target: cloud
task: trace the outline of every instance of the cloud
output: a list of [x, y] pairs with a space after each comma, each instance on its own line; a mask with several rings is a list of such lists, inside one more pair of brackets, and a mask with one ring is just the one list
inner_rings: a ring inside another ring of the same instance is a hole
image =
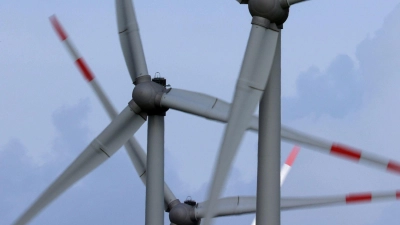
[[345, 55], [338, 55], [331, 63], [327, 69], [322, 71], [315, 67], [311, 67], [305, 72], [301, 73], [297, 80], [296, 86], [298, 95], [296, 97], [288, 98], [283, 98], [282, 103], [283, 120], [291, 120], [301, 118], [310, 115], [312, 115], [318, 118], [324, 115], [328, 115], [337, 118], [343, 118], [350, 112], [356, 110], [360, 104], [363, 91], [361, 81], [357, 75], [357, 71], [355, 68], [355, 64], [349, 56]]
[[33, 157], [29, 155], [28, 148], [19, 139], [15, 138], [8, 141], [5, 145], [0, 147], [0, 178], [1, 182], [0, 195], [0, 217], [5, 224], [11, 223], [24, 210], [25, 210], [54, 179], [61, 170], [71, 161], [87, 142], [88, 129], [84, 122], [89, 111], [89, 100], [83, 100], [72, 106], [64, 106], [53, 113], [53, 122], [58, 135], [54, 141], [52, 152], [44, 156], [43, 163], [38, 164]]
[[356, 62], [346, 55], [338, 55], [330, 64], [327, 69], [322, 71], [316, 67], [311, 67], [306, 71], [301, 73], [296, 82], [297, 96], [282, 99], [282, 105], [283, 121], [290, 121], [311, 116], [316, 119], [327, 116], [337, 119], [343, 119], [351, 113], [361, 109], [363, 103], [376, 99], [379, 101], [384, 101], [388, 98], [394, 97], [392, 90], [400, 84], [400, 76], [398, 76], [400, 69], [400, 43], [398, 40], [400, 33], [400, 13], [394, 13], [400, 11], [400, 4], [387, 17], [382, 27], [376, 31], [374, 35], [366, 37], [358, 46], [356, 52]]
[[400, 69], [400, 65], [399, 61], [400, 57], [400, 44], [399, 40], [400, 30], [400, 14], [399, 16], [400, 8], [399, 4], [390, 15], [387, 16], [383, 25], [372, 37], [368, 37], [360, 43], [356, 51], [356, 55], [360, 65], [360, 71], [366, 84], [366, 88], [368, 89], [367, 96], [372, 97], [377, 94], [384, 93], [390, 90], [384, 90], [393, 85], [399, 86], [400, 78], [399, 73]]
[[56, 152], [69, 155], [70, 154], [75, 155], [81, 151], [84, 146], [89, 142], [88, 138], [89, 130], [86, 123], [90, 109], [90, 103], [88, 99], [84, 99], [79, 102], [75, 105], [71, 106], [64, 106], [54, 112], [52, 117], [53, 123], [56, 128], [57, 136], [54, 141], [53, 148]]
[[[398, 160], [400, 156], [398, 149], [398, 134], [400, 107], [399, 108], [400, 96], [398, 87], [400, 82], [400, 43], [398, 38], [400, 34], [400, 4], [388, 15], [382, 27], [378, 31], [364, 39], [358, 46], [356, 52], [356, 57], [353, 61], [347, 55], [340, 55], [335, 58], [327, 69], [321, 72], [318, 68], [311, 68], [300, 75], [297, 81], [297, 97], [283, 99], [283, 117], [289, 126], [295, 127], [308, 133], [332, 140], [337, 140], [362, 149], [371, 153]], [[291, 173], [288, 181], [284, 188], [284, 192], [293, 195], [335, 194], [353, 192], [394, 190], [399, 184], [391, 174], [387, 174], [372, 167], [357, 165], [353, 163], [304, 151], [300, 155], [299, 159]], [[400, 206], [396, 204], [389, 205], [372, 203], [368, 205], [329, 207], [322, 209], [303, 210], [283, 213], [284, 224], [299, 223], [297, 224], [388, 224], [395, 223], [395, 216], [392, 211], [398, 210]]]
[[18, 139], [13, 139], [0, 148], [0, 178], [1, 182], [0, 195], [3, 198], [0, 198], [0, 216], [3, 221], [10, 221], [12, 213], [15, 207], [21, 204], [21, 202], [27, 194], [25, 187], [31, 183], [33, 179], [31, 178], [33, 165], [29, 159], [26, 155], [26, 149]]

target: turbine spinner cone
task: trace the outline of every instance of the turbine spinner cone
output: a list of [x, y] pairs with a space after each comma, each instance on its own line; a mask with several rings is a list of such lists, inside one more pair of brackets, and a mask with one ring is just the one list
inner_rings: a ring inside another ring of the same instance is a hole
[[149, 75], [145, 75], [138, 78], [135, 82], [135, 87], [132, 93], [132, 98], [135, 103], [139, 106], [141, 110], [145, 112], [149, 115], [156, 115], [165, 116], [165, 112], [170, 108], [162, 107], [161, 104], [161, 99], [163, 95], [167, 90], [163, 84], [167, 81], [163, 78], [154, 78], [156, 82], [151, 80]]

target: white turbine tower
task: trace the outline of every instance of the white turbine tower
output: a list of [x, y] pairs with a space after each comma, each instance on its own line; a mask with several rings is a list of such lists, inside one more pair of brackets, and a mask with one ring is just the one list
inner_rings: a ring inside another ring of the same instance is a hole
[[[280, 139], [311, 149], [332, 154], [392, 172], [400, 174], [400, 163], [363, 152], [354, 148], [326, 141], [280, 125], [280, 63], [281, 29], [288, 16], [289, 6], [302, 0], [257, 0], [239, 1], [248, 4], [253, 19], [251, 31], [237, 85], [232, 105], [215, 97], [186, 90], [168, 88], [164, 78], [151, 78], [148, 72], [135, 14], [131, 0], [116, 0], [118, 28], [121, 46], [132, 81], [135, 85], [131, 98], [127, 99], [128, 106], [118, 115], [88, 67], [55, 17], [51, 17], [52, 24], [85, 78], [93, 88], [107, 112], [113, 120], [84, 150], [72, 163], [17, 220], [14, 225], [25, 225], [49, 204], [75, 183], [100, 165], [124, 145], [138, 174], [146, 185], [146, 225], [163, 225], [164, 211], [169, 212], [170, 223], [180, 225], [200, 224], [202, 217], [206, 225], [211, 223], [211, 217], [243, 214], [256, 212], [257, 224], [280, 225], [280, 211], [291, 209], [370, 201], [381, 199], [400, 199], [400, 192], [370, 193], [350, 194], [343, 196], [304, 198], [280, 198]], [[180, 202], [164, 182], [164, 117], [168, 109], [173, 109], [221, 122], [227, 123], [226, 129], [213, 176], [208, 198], [205, 202], [198, 203], [191, 201]], [[219, 198], [224, 186], [227, 175], [244, 133], [248, 129], [259, 133], [257, 196], [249, 197], [242, 196]], [[147, 156], [132, 136], [148, 119], [148, 139]], [[255, 108], [260, 101], [260, 118], [253, 115]]]

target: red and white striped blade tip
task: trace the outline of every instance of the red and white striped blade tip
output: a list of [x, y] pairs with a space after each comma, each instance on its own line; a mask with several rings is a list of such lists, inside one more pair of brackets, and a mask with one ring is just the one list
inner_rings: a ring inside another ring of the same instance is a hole
[[330, 154], [332, 154], [346, 158], [358, 162], [362, 161], [371, 162], [375, 164], [382, 165], [380, 166], [387, 168], [385, 169], [391, 172], [400, 173], [400, 163], [397, 162], [392, 160], [388, 160], [372, 155], [369, 154], [356, 149], [339, 144], [335, 143], [334, 142], [331, 146], [330, 150]]
[[294, 148], [293, 148], [285, 162], [286, 165], [292, 166], [300, 150], [300, 147], [298, 146], [294, 146]]
[[49, 17], [49, 18], [53, 27], [60, 38], [62, 42], [64, 42], [68, 50], [76, 64], [82, 74], [87, 81], [90, 82], [94, 79], [94, 76], [85, 61], [80, 55], [77, 50], [73, 45], [67, 34], [63, 28], [55, 15], [53, 15]]
[[66, 33], [59, 22], [56, 16], [57, 15], [53, 15], [49, 17], [50, 20], [54, 28], [62, 41], [63, 41], [67, 38], [67, 34]]

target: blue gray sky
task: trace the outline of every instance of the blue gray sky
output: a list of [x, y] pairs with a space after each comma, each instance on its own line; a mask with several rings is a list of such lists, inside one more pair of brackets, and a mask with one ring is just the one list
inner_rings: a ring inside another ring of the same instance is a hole
[[[56, 14], [118, 110], [123, 109], [129, 100], [133, 88], [122, 54], [117, 33], [114, 2], [56, 1], [42, 3], [25, 1], [0, 2], [0, 176], [0, 216], [3, 224], [9, 224], [17, 218], [110, 121], [93, 92], [83, 79], [50, 25], [48, 16]], [[376, 1], [314, 0], [292, 7], [282, 34], [282, 116], [283, 124], [326, 139], [343, 143], [380, 155], [400, 161], [398, 137], [400, 107], [398, 87], [400, 82], [400, 0], [387, 0], [383, 5]], [[237, 4], [235, 0], [211, 1], [150, 1], [135, 3], [149, 72], [153, 75], [159, 71], [173, 87], [206, 93], [231, 101], [249, 32], [251, 19], [246, 6]], [[145, 189], [123, 149], [109, 160], [66, 192], [41, 213], [31, 224], [144, 224], [144, 201]], [[215, 122], [170, 110], [166, 119], [166, 182], [182, 201], [189, 196], [198, 201], [204, 200], [224, 126]], [[400, 187], [400, 180], [397, 176], [303, 148], [282, 189], [282, 196], [303, 196], [345, 194], [349, 192], [390, 191]], [[399, 219], [400, 201], [375, 204], [331, 207], [282, 212], [282, 225], [297, 224], [326, 224], [363, 225], [396, 224]], [[245, 137], [235, 161], [224, 195], [254, 195], [256, 188], [256, 169], [257, 139], [256, 134], [249, 132]], [[254, 215], [215, 219], [215, 224], [250, 224]], [[143, 126], [136, 135], [145, 149], [147, 128]], [[282, 163], [293, 145], [282, 142]]]

